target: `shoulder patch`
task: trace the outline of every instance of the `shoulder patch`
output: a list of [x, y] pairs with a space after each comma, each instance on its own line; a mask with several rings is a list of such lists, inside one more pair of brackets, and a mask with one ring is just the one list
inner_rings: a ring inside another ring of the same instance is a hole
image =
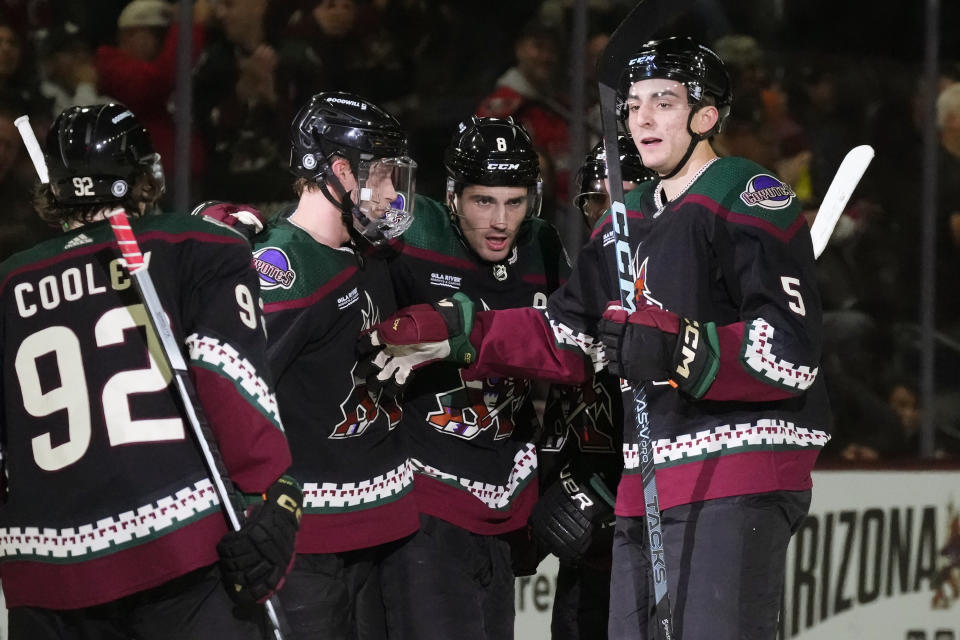
[[757, 174], [748, 180], [744, 190], [740, 194], [740, 199], [748, 206], [752, 207], [757, 206], [772, 210], [782, 209], [788, 207], [796, 196], [791, 187], [774, 176], [767, 174]]
[[281, 248], [268, 246], [257, 250], [253, 252], [253, 264], [259, 278], [260, 285], [262, 290], [268, 290], [280, 288], [287, 289], [291, 288], [296, 278], [296, 274], [292, 267], [292, 264], [287, 254]]

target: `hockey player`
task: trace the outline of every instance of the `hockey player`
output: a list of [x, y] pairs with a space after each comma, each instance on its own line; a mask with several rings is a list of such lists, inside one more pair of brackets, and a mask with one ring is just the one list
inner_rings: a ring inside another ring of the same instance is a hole
[[[575, 206], [583, 213], [585, 221], [589, 229], [593, 229], [599, 219], [609, 207], [609, 189], [607, 185], [607, 173], [604, 144], [601, 139], [587, 155], [577, 175], [578, 193], [574, 200]], [[618, 145], [624, 192], [628, 192], [641, 183], [653, 179], [657, 174], [644, 166], [632, 138], [628, 135], [621, 134], [618, 138]]]
[[330, 92], [314, 95], [292, 121], [290, 163], [299, 200], [293, 212], [279, 217], [254, 239], [254, 262], [263, 292], [271, 364], [293, 454], [293, 473], [304, 482], [303, 521], [297, 545], [297, 559], [283, 589], [282, 602], [296, 638], [379, 637], [382, 613], [376, 577], [378, 564], [396, 542], [417, 530], [418, 518], [412, 492], [414, 473], [397, 440], [400, 411], [396, 402], [375, 403], [369, 398], [363, 379], [356, 374], [355, 337], [396, 309], [387, 263], [376, 255], [376, 246], [401, 234], [410, 223], [416, 163], [405, 156], [407, 140], [394, 117], [357, 95]]
[[[787, 542], [809, 507], [812, 465], [829, 435], [829, 409], [819, 367], [822, 320], [810, 237], [792, 189], [764, 168], [738, 157], [718, 158], [708, 142], [727, 116], [732, 98], [728, 74], [717, 54], [687, 38], [672, 38], [648, 43], [632, 58], [623, 75], [624, 118], [646, 166], [657, 172], [659, 179], [641, 185], [626, 196], [628, 236], [641, 242], [632, 257], [637, 310], [631, 314], [607, 302], [618, 298], [618, 261], [629, 259], [617, 245], [608, 215], [579, 256], [570, 280], [550, 297], [546, 311], [522, 309], [473, 313], [455, 300], [436, 307], [403, 310], [374, 329], [372, 341], [393, 346], [378, 358], [380, 380], [396, 380], [433, 359], [454, 357], [466, 365], [464, 379], [523, 373], [559, 381], [575, 381], [607, 363], [610, 372], [646, 387], [648, 420], [657, 468], [666, 568], [676, 636], [686, 638], [736, 639], [775, 638]], [[625, 403], [624, 474], [618, 488], [609, 631], [611, 638], [656, 638], [651, 575], [663, 567], [650, 567], [632, 392]], [[430, 348], [413, 348], [410, 343], [429, 343]]]
[[[583, 640], [606, 637], [608, 615], [615, 494], [622, 470], [622, 403], [620, 399], [619, 381], [605, 372], [600, 372], [587, 383], [576, 386], [552, 385], [544, 413], [544, 434], [538, 444], [541, 484], [546, 488], [531, 515], [532, 531], [543, 549], [559, 557], [559, 567], [552, 611], [551, 636], [554, 640]], [[584, 221], [591, 230], [609, 205], [605, 151], [601, 140], [587, 155], [578, 174], [579, 193], [574, 202], [584, 215]], [[618, 144], [625, 192], [652, 178], [656, 175], [644, 166], [635, 145], [629, 135], [619, 135]]]
[[[527, 379], [500, 377], [463, 382], [456, 365], [440, 364], [425, 369], [405, 393], [401, 426], [415, 470], [415, 493], [420, 513], [421, 530], [385, 563], [383, 574], [391, 638], [418, 640], [426, 638], [500, 639], [513, 637], [514, 611], [510, 545], [505, 534], [524, 530], [538, 491], [534, 426], [536, 420]], [[481, 308], [503, 308], [543, 304], [570, 271], [556, 230], [537, 217], [541, 201], [539, 160], [528, 134], [511, 119], [473, 117], [460, 124], [445, 154], [447, 187], [446, 204], [417, 196], [414, 224], [395, 247], [400, 253], [391, 266], [399, 304], [434, 303], [454, 293], [466, 303]]]
[[[4, 502], [0, 511], [0, 570], [8, 610], [11, 639], [262, 637], [262, 613], [237, 613], [227, 595], [246, 605], [268, 596], [280, 583], [292, 557], [298, 517], [299, 488], [281, 477], [291, 463], [267, 366], [256, 279], [246, 242], [227, 228], [189, 216], [140, 215], [151, 210], [163, 191], [163, 173], [147, 132], [125, 106], [112, 104], [68, 108], [52, 124], [44, 149], [51, 183], [39, 186], [36, 200], [39, 217], [64, 229], [65, 233], [9, 258], [0, 267], [4, 414], [2, 423]], [[165, 364], [153, 335], [146, 335], [147, 312], [127, 272], [105, 215], [118, 207], [126, 210], [196, 387], [197, 395], [234, 484], [243, 492], [266, 495], [239, 533], [227, 533], [227, 524]]]

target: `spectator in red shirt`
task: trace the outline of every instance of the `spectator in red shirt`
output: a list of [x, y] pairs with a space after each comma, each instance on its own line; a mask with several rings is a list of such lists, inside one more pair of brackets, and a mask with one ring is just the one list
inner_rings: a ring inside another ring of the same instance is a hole
[[550, 163], [545, 169], [547, 173], [554, 173], [556, 177], [556, 200], [567, 203], [568, 161], [568, 121], [564, 114], [567, 109], [554, 94], [560, 59], [560, 34], [550, 25], [535, 19], [522, 30], [515, 41], [514, 49], [516, 64], [505, 72], [497, 81], [494, 91], [481, 101], [477, 109], [477, 115], [501, 117], [513, 116], [529, 133], [536, 147], [545, 153]]
[[[125, 104], [138, 115], [139, 120], [149, 132], [167, 173], [172, 176], [175, 138], [172, 96], [175, 86], [179, 28], [173, 18], [174, 6], [163, 0], [135, 0], [124, 8], [117, 21], [116, 46], [103, 45], [98, 48], [95, 55], [95, 63], [98, 77], [98, 90]], [[204, 26], [209, 10], [206, 0], [198, 0], [194, 8], [193, 51], [195, 61], [204, 44]], [[192, 141], [192, 173], [194, 178], [203, 172], [205, 163], [203, 145], [196, 135]]]

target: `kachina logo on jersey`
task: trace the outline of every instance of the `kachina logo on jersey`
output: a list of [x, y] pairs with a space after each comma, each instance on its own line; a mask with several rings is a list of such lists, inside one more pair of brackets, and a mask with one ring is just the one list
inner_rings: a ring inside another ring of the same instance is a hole
[[746, 185], [746, 190], [740, 194], [741, 200], [749, 206], [758, 206], [768, 209], [781, 209], [789, 206], [796, 194], [787, 184], [772, 176], [765, 174], [758, 174], [751, 178]]
[[284, 250], [274, 247], [266, 247], [253, 253], [254, 266], [259, 276], [261, 289], [268, 290], [279, 288], [290, 289], [296, 277], [296, 273], [291, 267], [290, 261]]

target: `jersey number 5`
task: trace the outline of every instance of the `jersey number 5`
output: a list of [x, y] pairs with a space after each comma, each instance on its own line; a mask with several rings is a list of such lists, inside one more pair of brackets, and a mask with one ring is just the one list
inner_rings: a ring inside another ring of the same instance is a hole
[[[84, 455], [91, 441], [91, 408], [93, 404], [87, 384], [80, 342], [75, 332], [66, 326], [52, 326], [33, 333], [21, 343], [15, 358], [15, 366], [22, 393], [24, 409], [34, 417], [43, 417], [66, 410], [67, 440], [54, 445], [50, 432], [32, 438], [32, 451], [37, 465], [45, 471], [56, 471], [76, 462]], [[104, 385], [100, 400], [110, 446], [184, 439], [185, 431], [181, 418], [133, 419], [131, 415], [129, 395], [161, 391], [167, 387], [171, 378], [170, 370], [157, 362], [151, 354], [158, 353], [160, 347], [152, 332], [147, 332], [149, 366], [141, 369], [119, 371], [110, 377]], [[126, 330], [147, 326], [147, 314], [142, 304], [113, 308], [100, 317], [93, 329], [97, 347], [105, 347], [124, 343]], [[60, 382], [59, 386], [45, 390], [40, 379], [37, 360], [53, 354]]]
[[790, 309], [800, 316], [805, 316], [805, 306], [800, 291], [800, 283], [799, 279], [794, 277], [782, 276], [781, 279], [782, 288], [791, 299], [788, 305]]

